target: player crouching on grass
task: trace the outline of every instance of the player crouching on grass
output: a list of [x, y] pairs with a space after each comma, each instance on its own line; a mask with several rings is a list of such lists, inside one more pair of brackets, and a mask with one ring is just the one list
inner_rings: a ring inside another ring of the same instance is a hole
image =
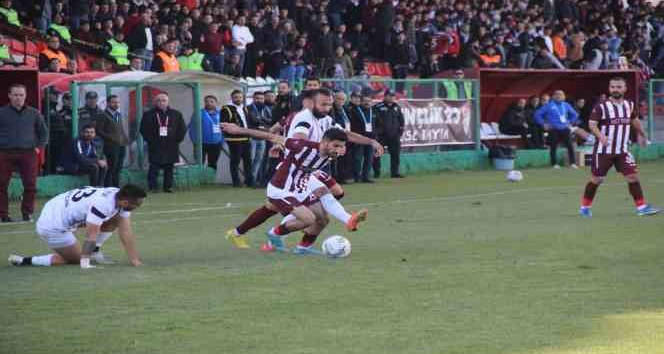
[[[9, 263], [16, 266], [55, 266], [69, 264], [78, 264], [84, 269], [96, 267], [91, 264], [91, 257], [99, 241], [108, 239], [116, 228], [119, 229], [119, 236], [133, 266], [141, 266], [130, 221], [131, 212], [141, 206], [146, 196], [146, 192], [140, 187], [129, 184], [121, 188], [102, 188], [86, 187], [69, 191], [56, 196], [45, 204], [36, 225], [36, 230], [40, 237], [56, 253], [31, 257], [26, 257], [15, 255], [9, 255]], [[86, 230], [86, 238], [82, 248], [73, 233], [78, 228], [84, 226]]]
[[589, 128], [596, 137], [592, 158], [592, 175], [590, 180], [586, 185], [580, 208], [580, 216], [587, 218], [592, 217], [591, 206], [599, 185], [603, 182], [610, 168], [615, 165], [616, 170], [623, 174], [628, 184], [628, 188], [636, 206], [636, 213], [641, 216], [658, 214], [660, 210], [647, 204], [645, 200], [638, 176], [637, 166], [633, 156], [628, 150], [628, 145], [630, 138], [630, 127], [636, 131], [638, 143], [642, 146], [646, 146], [645, 134], [637, 116], [637, 108], [634, 102], [623, 98], [627, 90], [625, 78], [616, 77], [611, 79], [609, 83], [609, 99], [600, 103], [594, 108], [589, 121]]
[[272, 228], [267, 232], [268, 242], [263, 251], [289, 251], [284, 242], [285, 235], [303, 229], [304, 236], [293, 253], [299, 254], [321, 254], [312, 247], [317, 237], [328, 223], [326, 211], [343, 223], [349, 231], [356, 231], [360, 223], [368, 217], [366, 208], [350, 215], [334, 197], [326, 186], [316, 178], [310, 178], [345, 149], [345, 144], [348, 138], [344, 130], [333, 128], [324, 132], [320, 143], [304, 139], [289, 138], [257, 130], [242, 128], [233, 124], [222, 123], [222, 129], [232, 134], [240, 134], [259, 139], [265, 139], [286, 148], [286, 155], [279, 165], [267, 188], [268, 201], [273, 205], [286, 217], [279, 226]]

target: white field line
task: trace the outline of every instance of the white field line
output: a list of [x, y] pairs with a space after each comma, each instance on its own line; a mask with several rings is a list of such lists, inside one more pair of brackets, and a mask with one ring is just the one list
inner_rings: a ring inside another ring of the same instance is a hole
[[[575, 189], [579, 190], [579, 195], [582, 191], [583, 185], [568, 186], [536, 187], [529, 188], [513, 189], [502, 191], [450, 196], [426, 198], [400, 199], [389, 201], [365, 203], [346, 204], [347, 207], [377, 206], [424, 202], [450, 202], [460, 200], [520, 193], [537, 192], [541, 192], [555, 190], [562, 190]], [[248, 205], [259, 205], [263, 202], [258, 201], [256, 202], [232, 203], [218, 204], [207, 204], [210, 205], [219, 205], [203, 208], [181, 209], [157, 211], [138, 212], [134, 215], [151, 215], [188, 213], [213, 210], [236, 209]], [[240, 213], [233, 213], [229, 214], [218, 214], [206, 216], [147, 220], [142, 220], [134, 221], [138, 224], [167, 223], [190, 220], [240, 216], [245, 215]], [[0, 235], [21, 234], [26, 234], [33, 233], [32, 229], [23, 231], [17, 230], [15, 231], [0, 232]], [[625, 182], [617, 182], [615, 183], [606, 183], [602, 185], [602, 188], [620, 186], [624, 186]], [[648, 185], [664, 183], [664, 180], [649, 180]], [[12, 224], [0, 224], [0, 226], [8, 226]]]

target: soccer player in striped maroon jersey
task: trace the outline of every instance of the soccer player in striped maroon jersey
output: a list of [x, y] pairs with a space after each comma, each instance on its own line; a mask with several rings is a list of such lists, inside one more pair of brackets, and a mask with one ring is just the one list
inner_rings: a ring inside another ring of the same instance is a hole
[[624, 95], [627, 90], [625, 78], [616, 77], [611, 79], [609, 83], [609, 99], [600, 103], [594, 108], [589, 120], [589, 128], [597, 139], [593, 152], [591, 169], [592, 173], [591, 179], [586, 185], [580, 208], [580, 216], [588, 218], [592, 217], [591, 206], [598, 187], [604, 180], [610, 168], [615, 166], [616, 170], [623, 174], [628, 184], [628, 188], [636, 206], [636, 215], [654, 215], [661, 211], [647, 204], [639, 181], [636, 162], [628, 149], [631, 128], [635, 131], [639, 144], [644, 147], [646, 143], [645, 133], [637, 116], [637, 108], [633, 101], [625, 100]]
[[[257, 130], [243, 128], [227, 124], [222, 124], [222, 129], [233, 134], [243, 134], [259, 139], [266, 139], [276, 144], [283, 145], [286, 149], [286, 154], [269, 184], [267, 190], [268, 203], [275, 206], [284, 216], [289, 216], [278, 226], [268, 231], [268, 247], [263, 249], [269, 251], [275, 250], [288, 251], [283, 241], [283, 236], [295, 231], [304, 230], [305, 235], [294, 252], [302, 254], [311, 253], [319, 253], [312, 247], [318, 235], [327, 224], [326, 211], [344, 223], [349, 231], [355, 231], [361, 222], [366, 219], [367, 213], [365, 209], [351, 215], [343, 207], [331, 194], [324, 184], [315, 178], [311, 178], [333, 158], [337, 157], [344, 148], [348, 138], [345, 132], [335, 128], [329, 129], [323, 134], [320, 143], [300, 138], [289, 138]], [[332, 199], [334, 206], [324, 205], [323, 199]]]

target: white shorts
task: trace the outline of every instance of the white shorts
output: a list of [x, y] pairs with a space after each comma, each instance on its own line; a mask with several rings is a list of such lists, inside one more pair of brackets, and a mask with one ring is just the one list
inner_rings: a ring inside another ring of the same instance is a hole
[[62, 248], [69, 247], [76, 244], [77, 240], [75, 236], [71, 231], [55, 230], [48, 229], [37, 226], [36, 230], [41, 239], [48, 244], [49, 249], [57, 249]]

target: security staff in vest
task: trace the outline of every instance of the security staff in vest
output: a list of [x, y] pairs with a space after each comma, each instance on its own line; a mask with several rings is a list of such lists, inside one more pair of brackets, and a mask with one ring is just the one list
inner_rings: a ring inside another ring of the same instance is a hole
[[[401, 145], [400, 140], [404, 130], [404, 116], [399, 105], [395, 101], [395, 92], [386, 89], [383, 102], [379, 103], [373, 107], [376, 113], [375, 124], [376, 132], [380, 142], [388, 149], [390, 156], [390, 169], [392, 178], [402, 178], [403, 176], [399, 174], [400, 152]], [[380, 158], [374, 159], [374, 177], [380, 177]]]
[[45, 72], [48, 71], [50, 61], [55, 58], [59, 59], [60, 69], [63, 71], [67, 69], [68, 59], [67, 55], [60, 48], [60, 40], [58, 36], [50, 36], [47, 43], [47, 48], [41, 51], [39, 55], [39, 71]]
[[472, 82], [468, 81], [454, 81], [457, 80], [462, 80], [466, 77], [463, 70], [456, 70], [454, 74], [454, 80], [444, 80], [443, 85], [445, 92], [441, 97], [453, 100], [462, 99], [472, 99]]
[[176, 52], [176, 40], [172, 39], [169, 39], [161, 45], [161, 50], [156, 54], [152, 63], [152, 71], [157, 72], [180, 72], [180, 66], [177, 58], [175, 54]]
[[54, 17], [54, 22], [52, 22], [46, 31], [47, 35], [56, 36], [60, 38], [64, 43], [71, 44], [71, 34], [68, 27], [64, 23], [64, 19], [62, 13], [56, 13]]
[[[204, 107], [201, 111], [202, 149], [202, 160], [207, 162], [208, 167], [216, 170], [223, 143], [223, 138], [220, 126], [220, 111], [218, 107], [218, 101], [217, 96], [209, 95], [204, 98]], [[198, 141], [198, 129], [193, 116], [189, 124], [189, 135], [193, 144], [196, 145]]]
[[177, 59], [179, 63], [181, 71], [203, 71], [204, 54], [198, 52], [198, 50], [194, 49], [190, 46], [183, 46], [182, 53]]
[[44, 147], [48, 141], [48, 130], [45, 122], [41, 115], [36, 109], [26, 106], [26, 86], [19, 84], [10, 84], [9, 89], [9, 105], [0, 108], [0, 222], [12, 222], [8, 212], [8, 188], [11, 177], [15, 169], [19, 171], [23, 187], [23, 195], [21, 207], [23, 221], [31, 221], [34, 210], [36, 187], [36, 181], [38, 170], [38, 151]]
[[164, 170], [163, 185], [163, 191], [167, 193], [172, 193], [173, 181], [174, 163], [178, 161], [180, 153], [179, 146], [186, 136], [186, 125], [181, 112], [169, 107], [169, 96], [165, 93], [161, 93], [155, 96], [154, 101], [155, 107], [144, 113], [141, 123], [140, 132], [148, 146], [149, 161], [148, 182], [148, 186], [152, 193], [156, 193], [158, 190], [157, 178], [160, 170]]
[[[230, 169], [232, 181], [234, 187], [240, 187], [241, 185], [239, 178], [239, 164], [241, 160], [243, 164], [244, 178], [245, 184], [249, 187], [253, 187], [254, 183], [251, 169], [252, 165], [251, 160], [251, 146], [248, 136], [230, 134], [223, 132], [224, 136], [229, 148], [230, 158]], [[223, 107], [221, 111], [221, 122], [232, 123], [236, 124], [244, 128], [249, 128], [248, 121], [249, 117], [249, 113], [244, 104], [244, 94], [238, 90], [234, 90], [231, 94], [231, 103]]]
[[103, 151], [108, 163], [108, 167], [104, 182], [104, 187], [119, 187], [120, 183], [120, 173], [125, 160], [126, 150], [129, 140], [124, 128], [125, 120], [120, 111], [120, 101], [117, 95], [109, 95], [106, 101], [106, 107], [102, 114], [96, 116], [96, 133], [104, 142]]
[[98, 103], [98, 96], [97, 92], [93, 91], [88, 91], [85, 95], [85, 105], [78, 109], [78, 127], [82, 127], [86, 125], [91, 125], [96, 128], [97, 117], [104, 112], [99, 108]]
[[10, 53], [9, 47], [5, 44], [4, 43], [4, 36], [0, 35], [0, 66], [7, 65], [20, 65], [20, 64], [14, 61]]
[[109, 39], [106, 43], [106, 52], [107, 56], [113, 60], [118, 66], [128, 66], [130, 62], [128, 57], [129, 53], [128, 45], [124, 41], [124, 33], [120, 30], [115, 30], [114, 37]]
[[18, 27], [22, 26], [19, 20], [18, 13], [15, 9], [12, 9], [12, 0], [2, 0], [0, 3], [0, 17], [4, 17], [4, 21], [10, 25]]

